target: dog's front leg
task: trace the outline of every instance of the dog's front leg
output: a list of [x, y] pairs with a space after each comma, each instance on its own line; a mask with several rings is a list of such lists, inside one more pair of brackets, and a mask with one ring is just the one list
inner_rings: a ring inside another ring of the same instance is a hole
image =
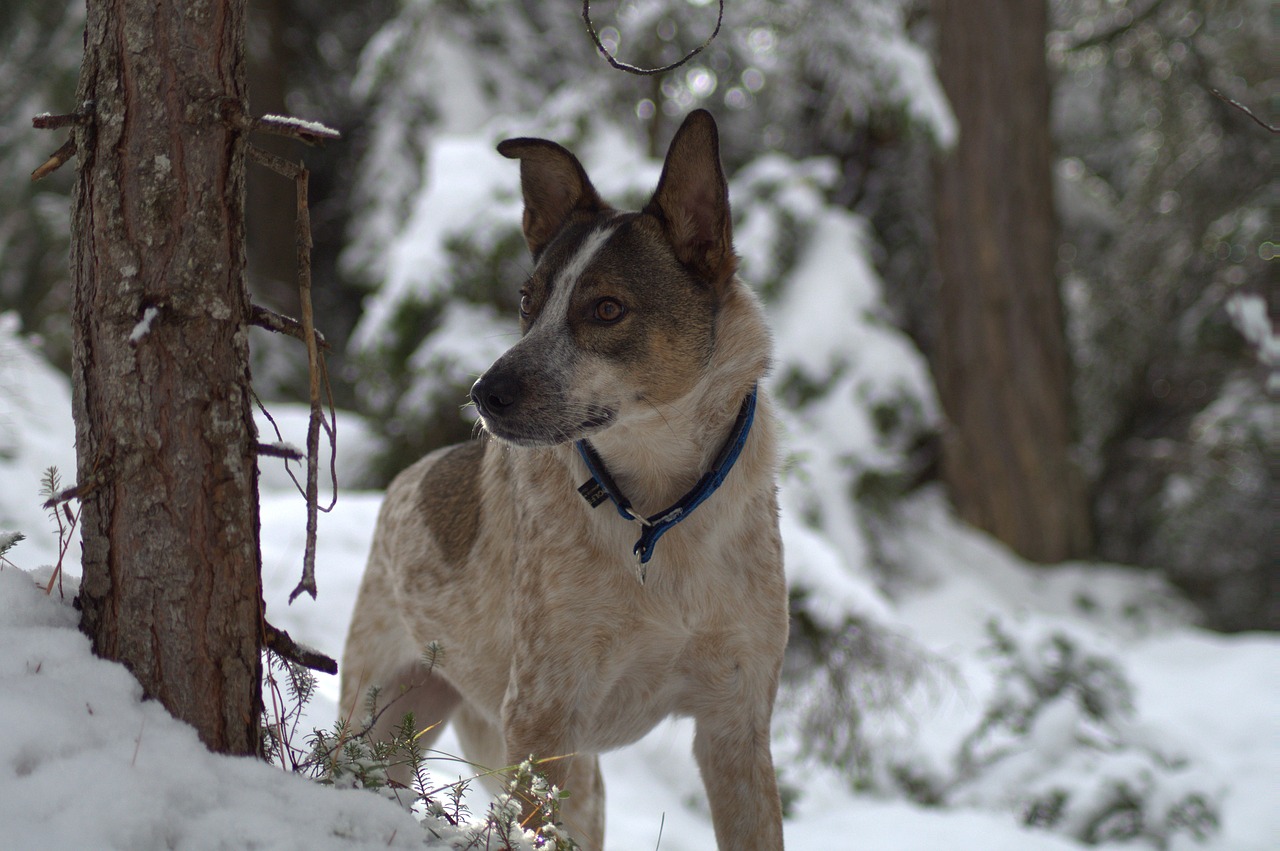
[[[535, 768], [552, 784], [569, 794], [560, 807], [561, 821], [584, 851], [603, 851], [605, 811], [604, 788], [597, 756], [593, 753], [576, 753], [571, 731], [574, 723], [573, 708], [563, 702], [562, 695], [574, 693], [565, 683], [553, 688], [555, 675], [536, 682], [526, 677], [523, 686], [509, 691], [503, 710], [504, 731], [509, 765], [517, 765], [531, 755], [539, 761]], [[531, 808], [526, 803], [524, 808], [526, 818]]]
[[694, 749], [708, 795], [718, 848], [723, 851], [780, 851], [783, 847], [781, 806], [770, 747], [769, 713], [748, 718], [741, 715], [731, 719], [722, 717], [697, 719]]

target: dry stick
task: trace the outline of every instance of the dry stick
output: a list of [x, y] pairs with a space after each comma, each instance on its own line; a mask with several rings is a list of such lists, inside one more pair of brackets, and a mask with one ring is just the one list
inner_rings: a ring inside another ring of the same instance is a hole
[[73, 516], [68, 506], [64, 503], [62, 508], [66, 515], [69, 525], [63, 528], [62, 521], [58, 519], [59, 535], [59, 555], [54, 571], [44, 589], [46, 595], [50, 595], [56, 581], [58, 586], [60, 597], [64, 596], [63, 583], [63, 564], [66, 553], [74, 537], [74, 530], [77, 524], [82, 509], [78, 507]]
[[[296, 236], [302, 335], [308, 354], [310, 412], [307, 442], [307, 479], [306, 488], [307, 518], [302, 580], [289, 596], [290, 604], [304, 591], [316, 598], [315, 562], [318, 491], [318, 469], [317, 462], [320, 422], [323, 418], [320, 397], [320, 367], [311, 297], [311, 241], [308, 201], [309, 172], [303, 164], [292, 162], [249, 144], [246, 150], [252, 159], [295, 181], [296, 195]], [[326, 429], [332, 438], [333, 431]]]
[[721, 28], [724, 10], [724, 0], [719, 0], [717, 20], [713, 32], [703, 43], [692, 50], [680, 60], [665, 66], [646, 69], [620, 62], [616, 58], [602, 43], [590, 16], [590, 0], [583, 0], [582, 16], [590, 36], [597, 49], [615, 69], [641, 76], [661, 74], [675, 69], [683, 65], [700, 53], [716, 38]]
[[[250, 304], [250, 323], [255, 326], [293, 337], [301, 341], [305, 341], [302, 323], [297, 320], [256, 304]], [[316, 340], [318, 347], [322, 350], [328, 350], [330, 345], [322, 332], [316, 330]]]
[[320, 396], [319, 354], [316, 343], [311, 290], [311, 238], [308, 199], [309, 171], [300, 165], [296, 182], [297, 204], [297, 233], [299, 286], [303, 331], [308, 356], [310, 412], [307, 440], [307, 499], [308, 511], [303, 575], [299, 584], [290, 595], [290, 603], [304, 590], [316, 599], [315, 570], [315, 547], [317, 522], [318, 484], [317, 460], [320, 422], [323, 418]]

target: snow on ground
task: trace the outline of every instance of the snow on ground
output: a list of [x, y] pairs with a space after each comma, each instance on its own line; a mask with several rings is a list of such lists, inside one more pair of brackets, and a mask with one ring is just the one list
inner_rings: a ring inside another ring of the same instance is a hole
[[[12, 563], [0, 569], [0, 802], [0, 849], [300, 849], [421, 848], [422, 830], [394, 804], [369, 793], [325, 788], [256, 761], [208, 755], [189, 729], [139, 697], [139, 688], [120, 666], [92, 658], [68, 601], [43, 595], [28, 572], [57, 558], [37, 491], [41, 470], [55, 462], [70, 480], [72, 433], [65, 382], [16, 340], [0, 316], [0, 532], [17, 527], [31, 536], [6, 554]], [[1224, 830], [1201, 846], [1180, 835], [1170, 847], [1260, 851], [1276, 848], [1280, 824], [1280, 637], [1270, 634], [1218, 635], [1187, 627], [1160, 605], [1133, 606], [1125, 595], [1142, 594], [1142, 584], [1122, 569], [1091, 565], [1069, 566], [1049, 573], [1029, 570], [992, 541], [953, 522], [938, 499], [925, 498], [914, 506], [896, 558], [916, 566], [913, 588], [893, 603], [895, 620], [962, 673], [976, 677], [984, 624], [992, 612], [1038, 614], [1108, 633], [1136, 687], [1139, 716], [1186, 747], [1223, 798]], [[888, 849], [906, 851], [1066, 851], [1083, 847], [1059, 835], [1022, 828], [1006, 813], [977, 809], [925, 809], [903, 801], [853, 795], [844, 781], [827, 767], [786, 765], [783, 781], [800, 792], [785, 830], [790, 849]], [[317, 571], [319, 598], [286, 603], [300, 571], [304, 526], [302, 500], [278, 469], [263, 473], [262, 518], [264, 589], [270, 622], [331, 656], [339, 656], [381, 495], [344, 492], [333, 513], [321, 516]], [[621, 851], [704, 851], [715, 845], [691, 749], [692, 724], [680, 719], [662, 725], [641, 742], [603, 757], [608, 796], [609, 848]], [[327, 727], [336, 715], [337, 678], [324, 676], [301, 728]], [[304, 443], [305, 414], [296, 407], [274, 405], [286, 442]], [[345, 417], [339, 427], [355, 459], [366, 441], [355, 417]], [[812, 553], [816, 545], [798, 523], [787, 523], [789, 546]], [[968, 681], [949, 699], [964, 710], [988, 684]], [[457, 763], [443, 758], [432, 769], [442, 781], [459, 776]], [[1139, 629], [1123, 621], [1132, 611], [1155, 612]], [[436, 747], [448, 755], [460, 750], [448, 731]], [[1082, 615], [1081, 595], [1093, 600]]]

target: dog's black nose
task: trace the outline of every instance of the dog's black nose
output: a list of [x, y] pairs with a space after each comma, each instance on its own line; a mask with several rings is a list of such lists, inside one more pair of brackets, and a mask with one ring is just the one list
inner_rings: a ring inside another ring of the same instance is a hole
[[470, 397], [482, 415], [493, 417], [501, 416], [513, 406], [518, 396], [516, 383], [502, 377], [481, 376], [471, 388]]

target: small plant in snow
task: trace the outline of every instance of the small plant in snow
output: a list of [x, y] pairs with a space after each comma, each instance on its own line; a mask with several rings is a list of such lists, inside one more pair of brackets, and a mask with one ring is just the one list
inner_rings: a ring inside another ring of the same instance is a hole
[[956, 756], [956, 776], [947, 798], [954, 803], [1013, 806], [1027, 825], [1057, 830], [1086, 843], [1140, 841], [1164, 849], [1175, 834], [1185, 832], [1203, 840], [1216, 830], [1219, 820], [1217, 797], [1191, 776], [1187, 758], [1164, 751], [1133, 720], [1133, 689], [1118, 663], [1063, 629], [1027, 623], [1014, 630], [994, 619], [987, 628], [997, 676], [996, 690], [976, 727], [962, 740]]
[[72, 512], [63, 495], [59, 471], [56, 466], [49, 466], [42, 478], [41, 494], [46, 497], [49, 514], [56, 527], [59, 541], [59, 554], [57, 563], [45, 589], [46, 593], [51, 593], [56, 580], [60, 595], [63, 593], [62, 582], [62, 566], [65, 555], [74, 537], [75, 530], [80, 514], [80, 507]]
[[14, 546], [26, 538], [21, 532], [8, 531], [6, 532], [0, 532], [0, 566], [6, 565], [13, 566], [6, 556], [6, 553]]
[[[532, 759], [501, 771], [512, 776], [506, 791], [491, 803], [483, 816], [474, 817], [463, 801], [470, 780], [437, 784], [427, 769], [428, 750], [420, 744], [424, 730], [418, 728], [412, 713], [405, 713], [388, 740], [375, 740], [372, 732], [379, 717], [394, 709], [395, 699], [380, 704], [380, 689], [370, 689], [359, 729], [343, 719], [330, 730], [313, 729], [305, 752], [292, 745], [302, 707], [314, 695], [315, 677], [295, 663], [273, 660], [269, 653], [266, 678], [273, 705], [273, 720], [265, 726], [269, 758], [291, 771], [337, 788], [365, 788], [415, 810], [428, 834], [458, 850], [501, 849], [505, 851], [572, 851], [578, 847], [560, 825], [560, 804], [568, 794], [549, 784]], [[279, 683], [282, 678], [295, 705], [285, 706]], [[437, 646], [428, 649], [428, 659], [438, 659], [443, 651]], [[407, 783], [395, 780], [392, 775], [409, 777]]]
[[[269, 762], [279, 762], [283, 769], [297, 771], [306, 755], [295, 744], [303, 710], [314, 694], [317, 683], [315, 676], [307, 668], [272, 651], [263, 649], [263, 664], [264, 693], [270, 702], [264, 715], [262, 727], [263, 755]], [[280, 688], [282, 680], [288, 693], [288, 700]]]
[[[62, 595], [62, 564], [66, 553], [74, 538], [74, 534], [79, 516], [79, 508], [72, 512], [66, 501], [61, 488], [60, 474], [56, 466], [47, 468], [41, 480], [41, 493], [49, 505], [48, 512], [55, 526], [59, 542], [59, 557], [47, 582], [41, 585], [48, 595], [56, 583]], [[27, 537], [23, 533], [15, 531], [2, 531], [0, 535], [0, 568], [6, 566], [15, 567], [14, 563], [8, 559], [6, 553]]]

